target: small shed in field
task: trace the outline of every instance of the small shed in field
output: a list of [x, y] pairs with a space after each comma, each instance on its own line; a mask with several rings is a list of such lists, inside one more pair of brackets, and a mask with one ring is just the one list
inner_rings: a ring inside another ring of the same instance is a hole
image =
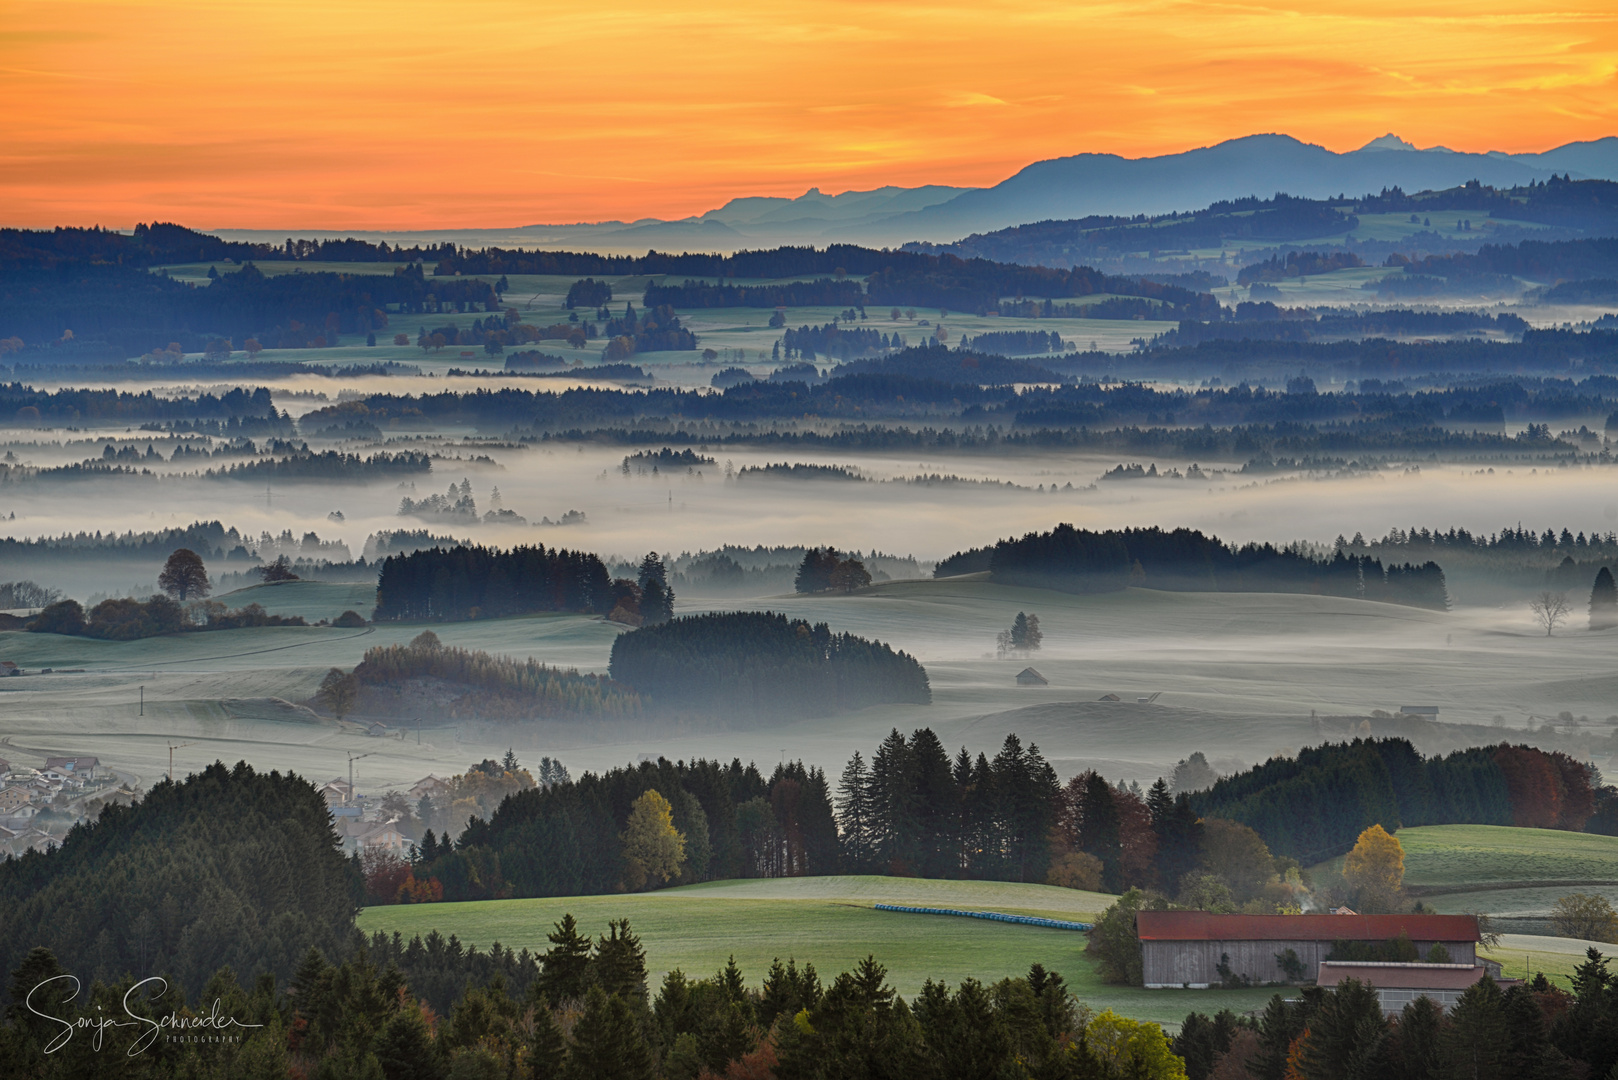
[[1148, 988], [1208, 987], [1222, 982], [1221, 964], [1235, 978], [1245, 977], [1258, 984], [1296, 981], [1279, 964], [1289, 949], [1297, 959], [1297, 971], [1312, 974], [1326, 961], [1337, 941], [1384, 942], [1406, 935], [1424, 957], [1434, 944], [1443, 944], [1453, 963], [1469, 968], [1477, 963], [1475, 947], [1479, 937], [1475, 915], [1338, 915], [1332, 914], [1276, 915], [1217, 914], [1200, 911], [1139, 911], [1136, 931], [1142, 947], [1144, 983]]
[[1048, 685], [1048, 680], [1034, 668], [1028, 667], [1017, 674], [1016, 680], [1019, 685], [1026, 686], [1041, 686]]

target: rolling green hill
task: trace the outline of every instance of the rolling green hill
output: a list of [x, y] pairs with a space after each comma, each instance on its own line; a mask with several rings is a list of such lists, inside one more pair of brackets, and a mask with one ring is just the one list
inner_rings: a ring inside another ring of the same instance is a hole
[[970, 976], [987, 981], [1025, 972], [1034, 961], [1063, 974], [1081, 1000], [1098, 1010], [1109, 1007], [1140, 1019], [1177, 1024], [1190, 1009], [1259, 1008], [1273, 991], [1155, 991], [1102, 985], [1084, 951], [1083, 933], [961, 918], [878, 911], [871, 906], [878, 902], [1043, 915], [1081, 921], [1107, 907], [1112, 897], [1039, 885], [846, 876], [716, 882], [643, 894], [494, 901], [369, 908], [358, 919], [362, 930], [426, 934], [432, 928], [485, 948], [497, 940], [509, 948], [546, 949], [545, 935], [564, 913], [573, 913], [586, 933], [601, 933], [609, 918], [628, 917], [644, 944], [653, 991], [665, 972], [676, 967], [694, 976], [713, 972], [733, 954], [751, 984], [756, 986], [773, 957], [812, 962], [825, 980], [871, 953], [888, 968], [890, 983], [908, 999], [930, 978], [955, 984]]

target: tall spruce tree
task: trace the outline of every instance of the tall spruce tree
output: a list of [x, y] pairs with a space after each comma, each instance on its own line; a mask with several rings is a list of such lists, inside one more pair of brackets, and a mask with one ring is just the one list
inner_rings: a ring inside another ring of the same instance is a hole
[[567, 1080], [652, 1080], [655, 1074], [654, 1058], [628, 1003], [617, 995], [608, 996], [599, 986], [592, 986], [586, 996], [583, 1013], [573, 1027], [572, 1044], [563, 1076]]
[[580, 934], [574, 916], [567, 912], [547, 936], [553, 946], [540, 957], [541, 973], [536, 985], [548, 1000], [560, 1003], [583, 998], [590, 981], [591, 955], [591, 937]]
[[1450, 1012], [1449, 1023], [1440, 1038], [1440, 1077], [1444, 1080], [1512, 1080], [1510, 1069], [1510, 1035], [1505, 1022], [1503, 995], [1493, 979], [1485, 977], [1466, 990]]
[[857, 750], [841, 774], [837, 797], [837, 815], [844, 855], [851, 870], [862, 873], [872, 864], [871, 809], [870, 777], [861, 754]]
[[1592, 630], [1607, 629], [1618, 625], [1618, 585], [1608, 567], [1603, 566], [1598, 572], [1593, 584], [1589, 606], [1589, 625]]
[[1120, 893], [1123, 888], [1122, 876], [1120, 819], [1112, 788], [1099, 773], [1091, 771], [1087, 776], [1081, 797], [1080, 819], [1083, 827], [1078, 841], [1080, 849], [1100, 860], [1102, 865], [1102, 885], [1107, 892]]
[[908, 766], [908, 743], [895, 727], [881, 744], [872, 758], [870, 773], [870, 792], [872, 853], [876, 864], [886, 872], [914, 872], [904, 862], [917, 826], [910, 770]]

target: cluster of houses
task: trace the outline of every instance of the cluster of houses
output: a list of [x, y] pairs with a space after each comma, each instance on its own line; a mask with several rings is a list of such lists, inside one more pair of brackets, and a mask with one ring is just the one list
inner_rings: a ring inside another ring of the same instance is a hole
[[137, 794], [120, 785], [115, 773], [91, 756], [53, 756], [38, 769], [0, 759], [0, 858], [33, 850], [44, 851], [49, 845], [59, 844], [74, 821], [86, 815], [87, 804], [132, 800]]
[[[384, 850], [406, 857], [411, 846], [420, 840], [421, 824], [400, 821], [395, 815], [383, 809], [377, 801], [355, 791], [348, 780], [340, 777], [327, 782], [319, 789], [332, 813], [335, 831], [342, 840], [345, 851], [362, 853], [369, 850]], [[440, 802], [446, 801], [452, 788], [448, 780], [430, 774], [411, 786], [405, 794], [412, 806], [424, 798]]]
[[[1137, 933], [1142, 951], [1144, 982], [1148, 988], [1204, 988], [1234, 983], [1265, 985], [1310, 981], [1331, 988], [1350, 978], [1375, 987], [1385, 1013], [1396, 1014], [1417, 997], [1427, 997], [1447, 1011], [1467, 988], [1488, 976], [1504, 987], [1517, 981], [1504, 978], [1499, 963], [1477, 957], [1476, 945], [1482, 939], [1476, 915], [1391, 914], [1363, 915], [1340, 909], [1331, 913], [1291, 915], [1218, 914], [1201, 911], [1142, 911], [1137, 914]], [[1330, 959], [1343, 943], [1379, 944], [1403, 938], [1427, 961], [1407, 962]]]

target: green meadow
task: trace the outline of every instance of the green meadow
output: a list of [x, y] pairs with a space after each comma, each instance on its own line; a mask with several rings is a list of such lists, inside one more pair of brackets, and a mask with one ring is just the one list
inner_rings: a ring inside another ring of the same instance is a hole
[[653, 993], [665, 972], [678, 968], [690, 976], [708, 976], [733, 955], [751, 985], [757, 986], [774, 957], [813, 963], [825, 982], [870, 953], [887, 968], [890, 985], [909, 998], [929, 979], [955, 984], [968, 977], [988, 981], [1023, 974], [1036, 962], [1063, 974], [1079, 999], [1098, 1011], [1107, 1008], [1144, 1020], [1176, 1025], [1188, 1011], [1247, 1010], [1261, 1007], [1274, 990], [1208, 991], [1148, 990], [1102, 984], [1085, 950], [1084, 933], [956, 917], [877, 911], [874, 903], [995, 911], [1085, 921], [1110, 903], [1113, 897], [1036, 885], [865, 877], [822, 877], [716, 882], [649, 893], [366, 908], [358, 920], [362, 930], [424, 935], [434, 929], [485, 949], [496, 941], [509, 948], [548, 949], [545, 936], [564, 913], [573, 913], [584, 933], [601, 934], [610, 918], [628, 918], [644, 944]]

